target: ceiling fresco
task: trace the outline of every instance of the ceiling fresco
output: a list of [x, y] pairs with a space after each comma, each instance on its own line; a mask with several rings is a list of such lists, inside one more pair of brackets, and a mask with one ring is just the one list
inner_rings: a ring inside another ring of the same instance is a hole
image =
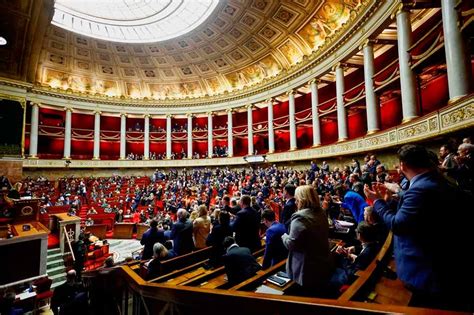
[[36, 73], [36, 84], [49, 88], [93, 95], [137, 99], [157, 100], [202, 98], [228, 94], [265, 84], [288, 73], [300, 63], [339, 36], [350, 26], [352, 21], [362, 14], [374, 0], [304, 0], [282, 1], [260, 0], [229, 0], [220, 2], [206, 22], [187, 34], [168, 41], [154, 43], [132, 44], [106, 41], [84, 36], [50, 25], [46, 32]]

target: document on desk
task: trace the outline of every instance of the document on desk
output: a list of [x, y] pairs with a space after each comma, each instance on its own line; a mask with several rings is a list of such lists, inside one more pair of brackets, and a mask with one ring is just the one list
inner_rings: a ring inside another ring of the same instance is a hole
[[278, 295], [283, 295], [284, 293], [283, 291], [274, 289], [266, 285], [260, 285], [255, 292], [256, 293], [262, 293]]

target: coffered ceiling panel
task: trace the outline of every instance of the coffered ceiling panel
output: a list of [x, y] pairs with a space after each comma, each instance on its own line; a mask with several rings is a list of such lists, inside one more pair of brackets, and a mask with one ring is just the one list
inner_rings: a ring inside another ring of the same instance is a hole
[[50, 25], [43, 43], [40, 62], [37, 71], [37, 84], [50, 88], [97, 95], [104, 95], [124, 98], [151, 99], [159, 100], [209, 97], [251, 88], [258, 84], [267, 83], [289, 72], [305, 58], [317, 53], [319, 48], [331, 41], [350, 26], [350, 21], [365, 13], [365, 9], [376, 0], [309, 0], [277, 1], [269, 0], [222, 0], [210, 17], [199, 27], [187, 34], [165, 42], [137, 44], [111, 42], [84, 36]]

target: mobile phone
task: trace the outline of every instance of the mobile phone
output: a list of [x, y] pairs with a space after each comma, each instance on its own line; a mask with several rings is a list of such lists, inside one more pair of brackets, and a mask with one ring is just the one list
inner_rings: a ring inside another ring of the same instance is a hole
[[279, 286], [283, 286], [290, 281], [289, 280], [285, 280], [274, 275], [273, 275], [269, 277], [268, 276], [267, 280], [272, 283]]

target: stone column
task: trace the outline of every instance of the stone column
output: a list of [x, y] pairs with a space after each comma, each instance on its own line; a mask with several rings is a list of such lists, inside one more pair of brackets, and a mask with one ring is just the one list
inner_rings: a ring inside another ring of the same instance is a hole
[[95, 111], [94, 114], [94, 137], [93, 156], [93, 160], [100, 160], [100, 126], [101, 112], [99, 111]]
[[39, 116], [39, 105], [36, 103], [31, 103], [32, 107], [31, 118], [30, 141], [29, 152], [29, 159], [33, 159], [37, 158], [38, 136]]
[[470, 84], [471, 80], [469, 70], [470, 72], [470, 60], [466, 54], [465, 44], [460, 29], [456, 4], [460, 1], [456, 0], [442, 0], [441, 3], [443, 27], [446, 59], [449, 93], [450, 100], [454, 100], [462, 96], [469, 94], [470, 90]]
[[275, 151], [274, 128], [274, 126], [273, 122], [274, 118], [273, 111], [273, 99], [269, 99], [265, 102], [267, 102], [268, 112], [268, 153], [274, 153]]
[[187, 157], [188, 159], [192, 159], [193, 155], [193, 145], [192, 140], [193, 142], [193, 138], [192, 131], [193, 133], [192, 118], [192, 114], [187, 114]]
[[71, 127], [72, 109], [70, 108], [65, 108], [66, 113], [65, 116], [65, 127], [64, 146], [64, 150], [63, 159], [70, 159], [71, 153]]
[[252, 104], [250, 104], [246, 106], [247, 110], [247, 114], [248, 132], [248, 155], [253, 155], [254, 153], [253, 124], [253, 108]]
[[172, 115], [167, 115], [166, 118], [166, 159], [171, 159], [172, 153], [172, 124]]
[[208, 157], [211, 158], [212, 158], [213, 154], [213, 125], [212, 116], [212, 112], [209, 112], [207, 113], [208, 117]]
[[315, 79], [314, 79], [310, 81], [311, 99], [312, 118], [313, 140], [313, 147], [319, 146], [321, 145], [320, 122], [319, 115], [319, 111], [318, 107], [319, 105], [317, 80]]
[[148, 114], [147, 113], [144, 117], [144, 155], [143, 159], [145, 160], [149, 160], [150, 154], [149, 150], [150, 140], [149, 142], [150, 136], [150, 115]]
[[227, 142], [228, 150], [228, 157], [232, 157], [233, 155], [233, 113], [232, 109], [226, 109], [228, 121], [227, 123], [228, 133], [228, 144]]
[[289, 115], [288, 117], [289, 121], [290, 141], [290, 151], [298, 149], [297, 148], [297, 136], [296, 131], [295, 110], [295, 98], [294, 91], [292, 90], [288, 92], [287, 93], [287, 94], [289, 98]]
[[380, 130], [380, 109], [377, 97], [375, 93], [373, 78], [374, 74], [374, 57], [373, 44], [370, 40], [366, 40], [363, 47], [364, 63], [364, 74], [365, 84], [366, 104], [367, 128], [367, 134], [371, 134], [376, 132]]
[[124, 160], [126, 157], [126, 118], [127, 118], [125, 113], [121, 113], [121, 121], [120, 140], [120, 160]]
[[396, 15], [398, 46], [399, 61], [401, 94], [402, 106], [403, 122], [406, 122], [418, 117], [415, 77], [410, 65], [411, 61], [411, 57], [408, 51], [412, 44], [412, 32], [409, 12], [404, 9], [401, 5]]
[[344, 101], [345, 84], [344, 83], [344, 71], [340, 63], [335, 65], [336, 81], [336, 89], [337, 111], [338, 137], [338, 141], [344, 141], [348, 139], [347, 118]]

